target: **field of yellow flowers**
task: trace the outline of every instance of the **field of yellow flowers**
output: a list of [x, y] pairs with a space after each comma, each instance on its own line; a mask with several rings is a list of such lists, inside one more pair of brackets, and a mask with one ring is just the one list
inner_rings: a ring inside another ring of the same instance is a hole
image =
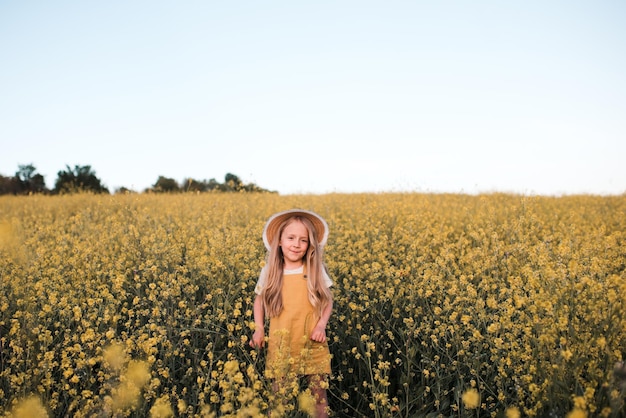
[[265, 354], [249, 348], [254, 284], [265, 255], [261, 235], [264, 222], [273, 212], [295, 207], [314, 210], [326, 218], [331, 230], [325, 258], [334, 283], [335, 309], [328, 328], [333, 370], [329, 383], [329, 403], [334, 417], [609, 417], [626, 415], [626, 369], [619, 367], [626, 353], [626, 196], [531, 197], [502, 194], [478, 195], [386, 194], [271, 195], [267, 194], [8, 196], [0, 197], [0, 416], [151, 417], [189, 416], [224, 417], [289, 416], [307, 416], [312, 402], [305, 386], [294, 385], [281, 402], [263, 376]]

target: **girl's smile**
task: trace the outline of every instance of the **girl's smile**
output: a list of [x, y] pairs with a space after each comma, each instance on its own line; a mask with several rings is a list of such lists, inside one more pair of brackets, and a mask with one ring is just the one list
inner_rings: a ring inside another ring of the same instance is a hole
[[282, 232], [279, 244], [282, 250], [286, 269], [292, 269], [300, 267], [302, 264], [302, 260], [308, 248], [309, 240], [308, 230], [302, 222], [298, 221], [294, 221], [286, 226]]

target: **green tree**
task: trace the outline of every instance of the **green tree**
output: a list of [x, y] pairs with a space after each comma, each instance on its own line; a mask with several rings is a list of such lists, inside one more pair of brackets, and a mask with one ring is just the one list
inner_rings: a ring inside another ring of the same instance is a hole
[[15, 177], [20, 189], [20, 192], [24, 194], [37, 193], [43, 193], [47, 191], [45, 183], [44, 176], [36, 172], [36, 169], [32, 163], [27, 165], [19, 165]]
[[0, 175], [0, 195], [13, 194], [19, 194], [20, 190], [19, 185], [15, 177], [8, 177]]
[[184, 186], [184, 191], [187, 192], [192, 192], [196, 193], [199, 192], [203, 192], [207, 190], [207, 185], [205, 181], [198, 181], [194, 179], [190, 178], [188, 178], [183, 182]]
[[115, 194], [132, 194], [136, 193], [136, 192], [123, 186], [116, 189]]
[[229, 173], [228, 172], [225, 176], [225, 180], [224, 184], [227, 191], [242, 191], [244, 188], [243, 182], [241, 181], [239, 177], [233, 174]]
[[151, 190], [158, 193], [171, 193], [180, 192], [180, 187], [176, 181], [176, 180], [162, 176], [159, 176], [156, 183], [153, 186]]
[[65, 171], [59, 171], [55, 185], [54, 192], [58, 194], [69, 193], [84, 192], [103, 193], [108, 194], [109, 190], [104, 186], [89, 165], [85, 166], [80, 166], [76, 165], [73, 170], [67, 165]]
[[213, 178], [212, 178], [207, 182], [205, 181], [207, 191], [212, 191], [221, 190], [222, 185]]
[[159, 176], [157, 181], [152, 187], [145, 190], [147, 192], [164, 193], [187, 192], [197, 193], [210, 192], [245, 192], [268, 193], [277, 193], [261, 188], [254, 183], [244, 184], [239, 177], [231, 173], [226, 174], [223, 184], [212, 178], [209, 180], [196, 180], [192, 178], [185, 178], [182, 184], [178, 184], [175, 179]]

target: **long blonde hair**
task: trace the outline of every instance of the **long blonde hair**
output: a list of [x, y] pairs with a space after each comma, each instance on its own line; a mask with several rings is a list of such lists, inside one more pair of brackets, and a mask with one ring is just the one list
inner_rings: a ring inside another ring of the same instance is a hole
[[313, 224], [305, 217], [295, 215], [287, 219], [281, 223], [278, 233], [274, 235], [267, 256], [267, 273], [265, 287], [261, 293], [265, 311], [269, 317], [276, 317], [282, 312], [283, 306], [282, 293], [284, 262], [282, 250], [279, 244], [284, 229], [293, 222], [301, 222], [308, 229], [309, 242], [307, 250], [303, 260], [304, 264], [305, 277], [307, 278], [308, 296], [309, 301], [316, 309], [319, 316], [332, 300], [332, 294], [326, 284], [323, 274], [325, 268], [323, 260], [323, 249], [319, 244]]

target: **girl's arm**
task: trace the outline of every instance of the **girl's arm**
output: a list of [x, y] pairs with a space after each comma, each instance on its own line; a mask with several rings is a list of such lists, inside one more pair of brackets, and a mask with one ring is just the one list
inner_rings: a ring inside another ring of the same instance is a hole
[[311, 334], [311, 340], [322, 343], [326, 341], [326, 334], [325, 330], [329, 320], [332, 313], [333, 304], [333, 300], [331, 299], [328, 304], [323, 311], [321, 316], [318, 322], [314, 328]]
[[254, 348], [260, 348], [264, 347], [265, 342], [264, 327], [264, 308], [262, 298], [260, 295], [256, 295], [254, 302], [253, 310], [254, 316], [255, 325], [255, 329], [254, 333], [250, 342], [250, 346]]

